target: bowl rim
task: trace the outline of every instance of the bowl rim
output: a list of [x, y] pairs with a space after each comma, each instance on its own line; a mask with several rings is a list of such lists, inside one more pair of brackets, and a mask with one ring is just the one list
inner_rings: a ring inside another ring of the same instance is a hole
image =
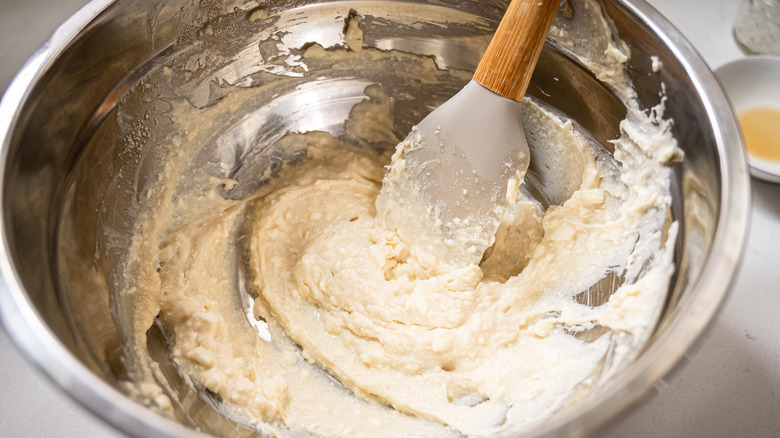
[[[673, 318], [660, 336], [632, 363], [615, 376], [602, 390], [603, 398], [585, 409], [576, 409], [533, 432], [540, 435], [572, 436], [595, 430], [637, 402], [653, 387], [659, 390], [665, 386], [665, 380], [680, 370], [688, 355], [702, 343], [707, 327], [711, 325], [731, 287], [745, 247], [750, 213], [750, 183], [743, 148], [729, 145], [742, 145], [742, 140], [733, 110], [712, 72], [693, 47], [672, 24], [644, 0], [612, 0], [615, 4], [637, 18], [660, 38], [689, 75], [698, 95], [711, 97], [703, 102], [707, 117], [714, 128], [722, 178], [722, 201], [717, 216], [718, 225], [709, 253], [720, 254], [718, 258], [708, 258], [693, 286], [693, 292], [707, 293], [708, 299], [682, 301], [680, 312], [690, 315], [685, 319]], [[7, 224], [4, 219], [0, 224], [0, 321], [18, 350], [74, 399], [122, 431], [132, 436], [206, 437], [201, 433], [146, 409], [99, 378], [88, 369], [62, 344], [45, 323], [24, 291], [8, 254], [9, 242]], [[10, 139], [21, 109], [29, 96], [30, 87], [38, 81], [58, 57], [91, 22], [118, 0], [92, 0], [63, 23], [40, 49], [34, 53], [11, 82], [0, 102], [0, 194], [4, 188]], [[575, 425], [570, 421], [579, 416], [583, 420]]]

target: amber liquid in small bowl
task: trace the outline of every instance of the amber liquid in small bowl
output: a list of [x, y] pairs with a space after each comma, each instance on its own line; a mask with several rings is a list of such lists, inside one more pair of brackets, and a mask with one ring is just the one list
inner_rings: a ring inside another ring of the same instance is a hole
[[780, 163], [780, 111], [771, 108], [761, 107], [749, 109], [740, 113], [738, 118], [747, 150], [751, 156], [764, 161]]

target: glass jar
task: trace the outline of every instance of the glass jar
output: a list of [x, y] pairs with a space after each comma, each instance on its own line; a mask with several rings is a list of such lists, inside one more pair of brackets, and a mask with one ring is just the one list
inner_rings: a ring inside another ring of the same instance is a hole
[[743, 0], [737, 13], [733, 31], [736, 41], [742, 50], [749, 54], [780, 55], [780, 0]]

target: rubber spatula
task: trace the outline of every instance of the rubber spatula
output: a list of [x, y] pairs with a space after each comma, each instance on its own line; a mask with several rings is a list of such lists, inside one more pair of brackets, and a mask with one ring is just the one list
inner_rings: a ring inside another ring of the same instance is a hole
[[388, 229], [395, 230], [403, 241], [424, 251], [417, 254], [433, 254], [439, 259], [452, 265], [463, 266], [479, 263], [486, 249], [493, 243], [502, 213], [515, 196], [529, 163], [529, 151], [520, 120], [519, 103], [524, 95], [560, 0], [512, 0], [471, 81], [458, 93], [424, 118], [397, 148], [377, 202], [377, 217]]

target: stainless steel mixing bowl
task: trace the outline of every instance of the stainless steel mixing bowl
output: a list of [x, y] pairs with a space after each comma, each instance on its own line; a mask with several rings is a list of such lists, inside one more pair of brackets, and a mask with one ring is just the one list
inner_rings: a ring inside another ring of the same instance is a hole
[[[149, 0], [127, 1], [95, 0], [67, 21], [21, 70], [0, 103], [0, 134], [2, 138], [2, 235], [0, 308], [5, 329], [24, 354], [76, 399], [128, 434], [140, 436], [184, 436], [203, 432], [234, 436], [251, 436], [254, 431], [218, 416], [205, 400], [180, 385], [178, 422], [166, 419], [129, 399], [121, 385], [127, 369], [120, 359], [121, 341], [110, 313], [109, 290], [123, 273], [115, 266], [131, 232], [138, 199], [155, 170], [154, 137], [159, 131], [145, 129], [143, 104], [165, 103], [165, 93], [143, 79], [184, 52], [190, 61], [189, 79], [181, 84], [194, 111], [218, 101], [224, 88], [234, 86], [253, 87], [273, 73], [274, 51], [314, 41], [326, 46], [340, 44], [345, 20], [356, 12], [375, 25], [365, 27], [365, 45], [434, 56], [439, 66], [473, 70], [507, 1], [464, 2], [455, 0], [405, 1], [231, 1]], [[674, 167], [672, 216], [682, 224], [675, 256], [676, 269], [658, 328], [639, 357], [598, 392], [597, 396], [562, 412], [536, 432], [541, 435], [581, 435], [592, 431], [647, 395], [686, 360], [721, 306], [739, 262], [748, 223], [749, 182], [737, 124], [724, 95], [702, 59], [665, 19], [642, 1], [609, 0], [603, 6], [621, 38], [630, 46], [633, 55], [628, 68], [644, 108], [655, 105], [665, 83], [666, 115], [674, 119], [673, 130], [686, 158]], [[269, 144], [286, 130], [323, 129], [337, 134], [350, 106], [363, 98], [364, 86], [374, 82], [392, 84], [397, 70], [362, 76], [357, 69], [306, 87], [307, 71], [291, 74], [289, 93], [238, 121], [228, 122], [226, 132], [214, 138], [220, 152], [230, 151], [238, 158], [252, 156], [237, 139], [252, 139], [254, 146]], [[532, 95], [574, 118], [607, 149], [625, 112], [605, 87], [564, 53], [547, 46], [530, 88]], [[427, 111], [457, 89], [455, 82], [427, 93], [421, 87], [399, 90], [391, 96], [398, 122], [394, 128], [401, 137]], [[228, 171], [251, 190], [252, 177], [242, 177], [240, 164]], [[565, 14], [578, 16], [577, 2], [566, 3]], [[664, 68], [654, 73], [649, 57], [656, 55]], [[294, 66], [296, 52], [290, 51], [284, 69]], [[265, 72], [252, 57], [265, 56]], [[240, 55], [245, 47], [252, 47], [254, 55]], [[161, 338], [150, 329], [150, 340]]]

